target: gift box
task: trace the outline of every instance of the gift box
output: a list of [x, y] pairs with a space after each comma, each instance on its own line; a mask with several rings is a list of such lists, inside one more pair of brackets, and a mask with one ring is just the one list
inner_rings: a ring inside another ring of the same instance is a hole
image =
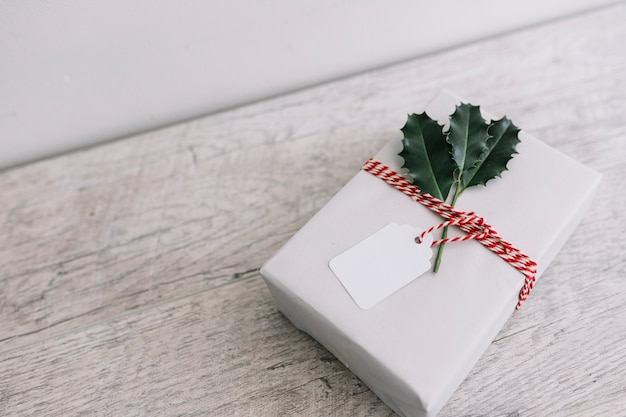
[[[262, 267], [261, 272], [279, 310], [297, 327], [315, 338], [351, 370], [397, 413], [403, 416], [435, 416], [458, 387], [515, 309], [525, 276], [476, 240], [446, 245], [439, 273], [426, 272], [383, 299], [364, 309], [359, 306], [329, 266], [330, 261], [391, 223], [424, 229], [442, 222], [441, 217], [368, 172], [360, 171], [300, 230]], [[457, 209], [475, 212], [487, 220], [499, 234], [537, 262], [537, 278], [546, 269], [581, 219], [600, 181], [600, 175], [522, 131], [517, 155], [508, 163], [508, 170], [486, 186], [479, 186], [466, 190], [456, 204]], [[444, 124], [460, 100], [445, 90], [426, 106], [426, 114]], [[401, 140], [397, 139], [388, 143], [374, 158], [402, 173]], [[393, 277], [395, 268], [389, 268], [381, 278]], [[542, 297], [539, 290], [529, 297]]]

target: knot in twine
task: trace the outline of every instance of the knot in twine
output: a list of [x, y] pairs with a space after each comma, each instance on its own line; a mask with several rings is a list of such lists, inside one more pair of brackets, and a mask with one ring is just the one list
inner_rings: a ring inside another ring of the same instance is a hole
[[441, 200], [421, 190], [410, 182], [403, 176], [375, 159], [371, 158], [362, 166], [363, 170], [379, 178], [419, 203], [446, 219], [445, 221], [424, 231], [416, 238], [416, 242], [420, 243], [426, 235], [438, 229], [452, 225], [456, 226], [466, 234], [460, 236], [447, 238], [433, 241], [432, 245], [459, 242], [470, 240], [476, 240], [514, 267], [524, 275], [525, 281], [520, 291], [516, 309], [518, 309], [527, 298], [534, 285], [536, 279], [537, 265], [531, 258], [504, 239], [481, 217], [472, 212], [458, 210]]
[[[450, 216], [448, 220], [431, 227], [421, 233], [416, 239], [416, 243], [422, 243], [425, 236], [441, 228], [454, 225], [467, 233], [465, 235], [437, 240], [434, 240], [431, 245], [432, 246], [448, 243], [460, 242], [474, 239], [479, 241], [487, 239], [490, 235], [498, 235], [490, 225], [486, 223], [485, 219], [477, 215], [473, 212], [467, 212], [456, 210], [452, 213], [448, 213]], [[508, 242], [501, 240], [503, 246], [503, 250], [508, 251], [511, 246]]]

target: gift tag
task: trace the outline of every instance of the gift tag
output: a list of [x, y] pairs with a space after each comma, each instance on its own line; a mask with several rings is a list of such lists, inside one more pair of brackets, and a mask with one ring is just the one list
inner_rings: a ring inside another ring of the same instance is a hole
[[434, 237], [430, 234], [426, 235], [422, 243], [417, 243], [415, 239], [424, 230], [408, 225], [402, 225], [391, 223], [329, 261], [329, 266], [359, 307], [363, 309], [369, 309], [430, 269], [430, 259], [432, 255], [431, 245]]

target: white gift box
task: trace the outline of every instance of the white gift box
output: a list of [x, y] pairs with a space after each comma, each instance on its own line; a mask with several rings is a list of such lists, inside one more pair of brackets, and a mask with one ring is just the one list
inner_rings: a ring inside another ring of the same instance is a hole
[[[369, 309], [360, 309], [329, 267], [329, 261], [391, 222], [426, 228], [441, 222], [442, 218], [371, 174], [360, 170], [353, 179], [264, 265], [261, 272], [280, 311], [297, 327], [314, 337], [348, 367], [384, 401], [399, 414], [405, 416], [435, 416], [464, 379], [514, 310], [524, 281], [523, 275], [476, 240], [446, 245], [440, 270], [437, 274], [427, 272]], [[600, 180], [598, 173], [580, 164], [522, 131], [518, 151], [501, 177], [490, 181], [487, 187], [478, 186], [466, 190], [455, 205], [459, 210], [473, 211], [485, 218], [503, 238], [522, 250], [538, 263], [538, 277], [544, 271], [573, 231], [593, 197]], [[460, 99], [447, 92], [442, 92], [425, 108], [428, 115], [445, 123]], [[401, 140], [393, 140], [374, 157], [399, 172], [403, 162], [397, 154], [402, 150]], [[540, 291], [535, 290], [528, 299], [541, 297]]]

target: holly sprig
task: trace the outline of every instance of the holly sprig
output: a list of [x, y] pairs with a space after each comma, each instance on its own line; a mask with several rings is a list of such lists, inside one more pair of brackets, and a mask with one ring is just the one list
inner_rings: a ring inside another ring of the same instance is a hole
[[[501, 175], [507, 168], [508, 161], [517, 153], [516, 146], [520, 141], [518, 135], [520, 129], [509, 119], [505, 116], [498, 120], [488, 122], [483, 118], [479, 107], [466, 103], [460, 103], [449, 117], [449, 127], [445, 129], [425, 113], [409, 115], [406, 123], [401, 130], [405, 136], [402, 141], [403, 149], [399, 154], [404, 160], [403, 168], [408, 170], [407, 174], [412, 183], [422, 190], [443, 201], [448, 201], [451, 206], [455, 205], [460, 195], [468, 188], [479, 185], [486, 186], [487, 182]], [[440, 244], [432, 271], [437, 272], [440, 265], [444, 244]], [[447, 237], [447, 227], [443, 227], [442, 239]]]

